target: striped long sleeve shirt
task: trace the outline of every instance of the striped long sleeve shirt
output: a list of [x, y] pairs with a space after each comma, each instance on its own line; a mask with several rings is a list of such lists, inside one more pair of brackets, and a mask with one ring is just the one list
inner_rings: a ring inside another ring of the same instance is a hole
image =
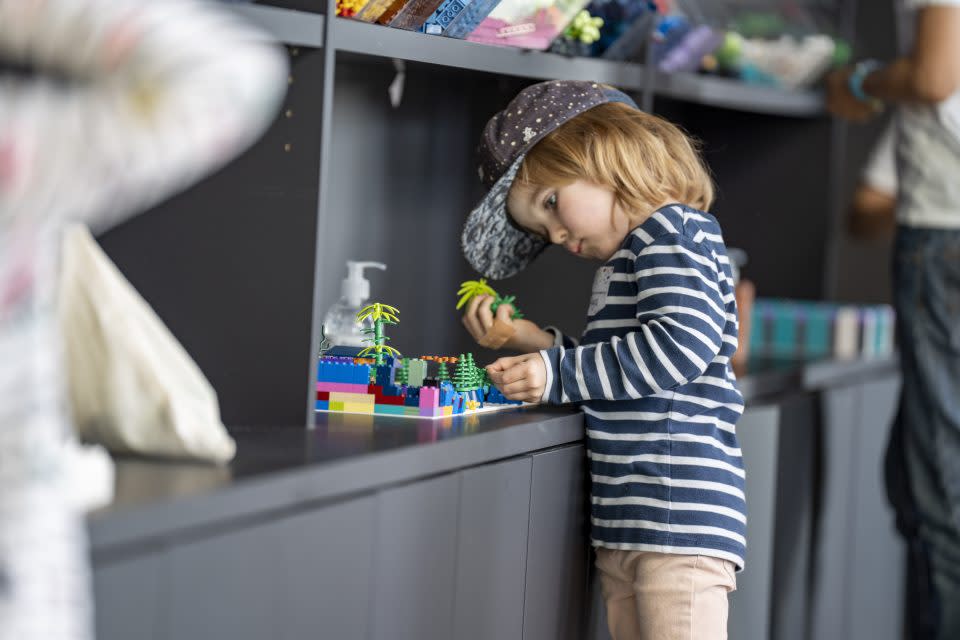
[[581, 402], [585, 416], [592, 487], [591, 504], [592, 541], [595, 546], [679, 554], [701, 554], [729, 560], [744, 567], [746, 516], [743, 462], [734, 427], [744, 408], [729, 361], [737, 346], [737, 317], [730, 266], [719, 225], [713, 216], [683, 205], [669, 205], [658, 210], [625, 238], [620, 250], [597, 271], [588, 312], [588, 325], [579, 345], [557, 331], [555, 347], [540, 352], [548, 368], [544, 401], [554, 403]]

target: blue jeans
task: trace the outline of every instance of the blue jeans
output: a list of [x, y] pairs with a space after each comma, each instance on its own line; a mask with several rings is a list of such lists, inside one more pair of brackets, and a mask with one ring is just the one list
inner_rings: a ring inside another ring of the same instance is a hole
[[898, 228], [894, 254], [894, 286], [903, 382], [899, 410], [887, 452], [886, 475], [888, 494], [896, 510], [898, 527], [908, 544], [908, 586], [907, 623], [911, 639], [960, 639], [960, 230]]

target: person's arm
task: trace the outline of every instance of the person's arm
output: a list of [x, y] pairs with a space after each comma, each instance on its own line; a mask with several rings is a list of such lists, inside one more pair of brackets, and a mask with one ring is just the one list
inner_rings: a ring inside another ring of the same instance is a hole
[[497, 360], [488, 369], [492, 378], [507, 398], [561, 403], [589, 400], [631, 400], [677, 387], [700, 377], [719, 352], [723, 342], [735, 342], [737, 338], [723, 335], [728, 320], [736, 320], [725, 308], [733, 299], [733, 294], [722, 295], [720, 283], [728, 279], [713, 257], [703, 254], [700, 247], [690, 242], [675, 244], [674, 238], [654, 243], [637, 256], [635, 277], [639, 292], [638, 299], [620, 300], [608, 297], [607, 305], [636, 304], [635, 318], [621, 321], [634, 329], [623, 337], [571, 349], [555, 347], [533, 354]]
[[922, 7], [918, 12], [915, 38], [911, 54], [877, 70], [865, 76], [863, 84], [864, 93], [885, 102], [900, 103], [939, 103], [960, 90], [960, 3], [945, 2]]
[[81, 218], [101, 226], [151, 206], [195, 182], [229, 160], [259, 137], [273, 118], [286, 86], [286, 59], [279, 47], [216, 3], [185, 0], [0, 0], [0, 58], [26, 63], [40, 72], [35, 78], [0, 83], [0, 224], [14, 226], [16, 218], [43, 219]]
[[[909, 54], [862, 76], [862, 90], [865, 97], [874, 99], [877, 103], [910, 104], [924, 103], [935, 104], [944, 101], [960, 89], [960, 0], [918, 0], [915, 4], [919, 5], [913, 49]], [[859, 98], [851, 91], [850, 84], [855, 69], [846, 67], [829, 75], [827, 81], [827, 104], [830, 111], [840, 117], [859, 122], [867, 120], [879, 111], [879, 105]]]

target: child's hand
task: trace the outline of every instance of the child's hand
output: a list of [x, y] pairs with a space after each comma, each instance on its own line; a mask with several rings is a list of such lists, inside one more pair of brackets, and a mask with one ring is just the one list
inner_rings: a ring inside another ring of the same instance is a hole
[[519, 356], [501, 358], [486, 367], [486, 371], [494, 384], [507, 399], [531, 402], [540, 402], [543, 395], [546, 383], [546, 367], [539, 353], [530, 353]]
[[553, 335], [541, 329], [534, 323], [524, 319], [511, 319], [514, 309], [511, 305], [503, 304], [498, 307], [495, 317], [490, 308], [495, 299], [487, 294], [472, 299], [467, 306], [462, 320], [464, 325], [473, 338], [482, 346], [496, 349], [503, 347], [523, 352], [531, 352], [552, 347], [554, 342]]

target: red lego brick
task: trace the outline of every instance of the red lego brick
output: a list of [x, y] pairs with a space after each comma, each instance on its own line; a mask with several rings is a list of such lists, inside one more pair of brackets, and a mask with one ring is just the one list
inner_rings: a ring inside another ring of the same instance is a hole
[[317, 393], [317, 397], [316, 399], [320, 401], [328, 401], [330, 392], [326, 391], [318, 391]]
[[405, 404], [405, 398], [402, 396], [388, 396], [380, 394], [375, 395], [375, 404], [394, 405], [401, 406]]

